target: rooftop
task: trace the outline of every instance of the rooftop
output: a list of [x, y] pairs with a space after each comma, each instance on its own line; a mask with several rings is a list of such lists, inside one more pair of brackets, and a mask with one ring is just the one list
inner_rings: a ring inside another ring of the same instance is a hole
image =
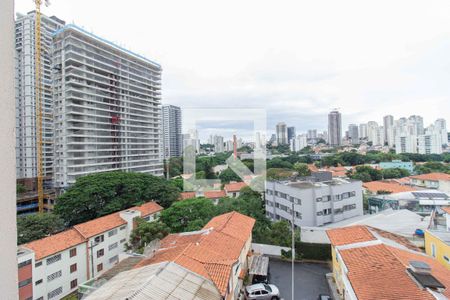
[[354, 225], [356, 226], [351, 226], [327, 230], [327, 234], [329, 238], [332, 245], [334, 246], [338, 246], [356, 243], [372, 241], [377, 240], [370, 232], [366, 226], [358, 225]]
[[225, 184], [224, 189], [227, 192], [239, 192], [242, 188], [247, 186], [248, 185], [244, 182], [237, 182], [233, 183]]
[[37, 261], [49, 256], [57, 253], [85, 242], [83, 236], [73, 229], [70, 229], [65, 231], [25, 244], [22, 246], [34, 251], [35, 255], [35, 260]]
[[448, 207], [441, 207], [441, 208], [445, 213], [450, 214], [450, 206], [446, 206]]
[[405, 192], [412, 191], [416, 191], [417, 189], [413, 187], [409, 186], [403, 185], [394, 181], [373, 181], [371, 182], [367, 182], [363, 183], [363, 187], [373, 193], [375, 193], [379, 191], [387, 191], [393, 193]]
[[219, 190], [215, 191], [205, 191], [204, 193], [204, 197], [211, 199], [222, 198], [222, 197], [226, 197], [226, 194], [224, 190]]
[[429, 234], [430, 233], [442, 241], [446, 244], [450, 246], [450, 233], [449, 231], [435, 230], [428, 230]]
[[211, 280], [201, 276], [190, 270], [174, 262], [163, 262], [150, 265], [144, 267], [123, 272], [111, 279], [100, 288], [93, 292], [84, 299], [89, 300], [106, 300], [139, 299], [170, 300], [175, 299], [212, 300], [220, 300], [221, 296]]
[[423, 180], [436, 181], [442, 180], [446, 181], [450, 181], [450, 174], [442, 173], [437, 173], [438, 172], [434, 173], [422, 174], [420, 175], [410, 176], [410, 178], [415, 179]]
[[254, 219], [236, 212], [231, 212], [216, 217], [206, 224], [202, 230], [192, 232], [173, 234], [169, 235], [161, 241], [161, 247], [152, 258], [146, 259], [136, 266], [138, 268], [163, 262], [172, 261], [189, 270], [196, 273], [213, 282], [219, 290], [221, 295], [225, 295], [232, 266], [237, 262], [245, 244], [250, 237], [255, 221]]

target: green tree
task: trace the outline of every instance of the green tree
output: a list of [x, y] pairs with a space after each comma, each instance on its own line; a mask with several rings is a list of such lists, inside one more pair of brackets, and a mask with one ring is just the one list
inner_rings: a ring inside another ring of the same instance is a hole
[[311, 175], [311, 171], [309, 169], [307, 164], [306, 163], [302, 163], [298, 162], [294, 164], [293, 169], [297, 172], [299, 176], [307, 176]]
[[76, 183], [57, 199], [54, 212], [62, 218], [69, 227], [105, 215], [153, 200], [157, 201], [161, 205], [166, 208], [179, 198], [179, 190], [163, 178], [147, 174], [115, 171], [88, 175], [77, 179]]
[[139, 253], [143, 253], [145, 246], [151, 242], [156, 239], [162, 239], [169, 234], [170, 231], [168, 226], [163, 223], [158, 221], [152, 222], [148, 222], [141, 218], [136, 219], [137, 226], [132, 232], [130, 236], [130, 242], [128, 248]]
[[409, 176], [411, 174], [407, 171], [409, 170], [398, 168], [393, 168], [389, 169], [384, 169], [381, 171], [384, 179], [401, 178]]
[[362, 180], [363, 182], [374, 181], [382, 179], [382, 175], [381, 171], [373, 168], [369, 166], [357, 166], [354, 172], [349, 176], [354, 179]]
[[225, 184], [230, 182], [231, 181], [241, 182], [242, 181], [240, 177], [230, 168], [228, 168], [226, 169], [219, 174], [221, 175], [218, 176], [221, 181], [222, 184]]
[[36, 214], [24, 216], [19, 216], [17, 219], [17, 231], [18, 245], [22, 244], [27, 243], [34, 240], [40, 239], [51, 234], [53, 234], [63, 230], [64, 228], [64, 221], [58, 216], [52, 213], [47, 213], [43, 214]]
[[267, 179], [272, 180], [281, 180], [286, 179], [293, 176], [294, 173], [293, 170], [284, 168], [269, 168], [271, 169], [267, 169], [266, 174]]
[[168, 226], [172, 232], [180, 232], [198, 230], [202, 228], [211, 218], [217, 215], [217, 209], [209, 199], [203, 198], [194, 198], [176, 202], [172, 206], [162, 211], [160, 218], [160, 220]]
[[16, 184], [16, 194], [20, 194], [26, 192], [26, 189], [24, 185], [22, 184]]

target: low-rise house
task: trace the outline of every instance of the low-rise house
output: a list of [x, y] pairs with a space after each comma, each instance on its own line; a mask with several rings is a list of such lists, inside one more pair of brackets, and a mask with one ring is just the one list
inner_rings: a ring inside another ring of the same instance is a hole
[[409, 299], [447, 299], [450, 295], [450, 271], [444, 267], [431, 257], [421, 252], [406, 240], [399, 238], [392, 234], [388, 235], [365, 226], [353, 226], [328, 230], [327, 234], [331, 242], [332, 252], [333, 277], [338, 294], [344, 299], [373, 300], [382, 299], [386, 300]]
[[416, 191], [418, 189], [417, 188], [401, 184], [396, 181], [392, 180], [381, 180], [379, 181], [375, 181], [367, 182], [363, 183], [363, 186], [366, 191], [371, 194], [376, 195], [376, 194], [385, 192], [390, 193], [395, 193], [412, 191]]
[[[169, 293], [152, 293], [152, 299], [205, 299], [201, 297], [196, 298], [186, 294], [186, 288], [182, 285], [173, 285], [173, 281], [179, 282], [181, 277], [191, 276], [191, 281], [203, 282], [212, 297], [207, 299], [221, 299], [231, 300], [238, 299], [243, 284], [243, 280], [248, 268], [248, 257], [251, 248], [252, 232], [255, 221], [254, 219], [236, 212], [231, 212], [213, 218], [199, 231], [171, 234], [160, 241], [160, 247], [152, 256], [141, 261], [133, 269], [125, 274], [116, 275], [112, 280], [91, 294], [87, 299], [92, 300], [104, 299], [100, 295], [110, 295], [109, 300], [120, 299], [130, 299], [132, 294], [144, 297], [143, 290], [154, 291], [165, 288], [152, 283], [154, 279], [151, 269], [158, 268], [165, 271], [169, 265], [174, 276], [165, 278], [163, 283], [174, 287], [169, 292], [176, 297], [169, 297]], [[189, 289], [190, 295], [198, 292], [200, 286], [196, 285]], [[140, 277], [135, 280], [129, 276], [137, 276], [138, 273]], [[130, 283], [125, 285], [122, 283], [128, 279]], [[112, 295], [109, 291], [115, 291]], [[184, 298], [180, 295], [186, 295]]]
[[244, 182], [230, 182], [229, 184], [225, 184], [224, 186], [224, 190], [227, 196], [230, 197], [234, 198], [239, 197], [240, 193], [240, 191], [242, 188], [247, 186], [248, 185]]
[[265, 202], [266, 216], [274, 221], [281, 220], [291, 220], [294, 216], [294, 224], [297, 226], [321, 226], [357, 216], [363, 215], [362, 182], [355, 180], [339, 178], [334, 178], [330, 180], [317, 182], [311, 181], [268, 181], [266, 185]]
[[379, 167], [382, 169], [388, 169], [399, 168], [404, 169], [409, 171], [409, 173], [413, 173], [414, 171], [414, 165], [412, 161], [408, 161], [406, 162], [399, 160], [393, 160], [389, 162], [381, 162], [379, 163]]
[[[18, 253], [19, 274], [29, 273], [20, 267], [24, 265], [31, 265], [31, 278], [26, 278], [26, 282], [19, 283], [19, 291], [28, 295], [30, 289], [32, 292], [32, 299], [44, 300], [51, 299], [59, 299], [77, 290], [79, 284], [108, 270], [119, 261], [119, 255], [125, 251], [124, 244], [128, 241], [134, 225], [134, 217], [140, 217], [150, 222], [157, 219], [163, 208], [154, 202], [149, 202], [140, 206], [134, 207], [124, 211], [118, 212], [76, 225], [72, 228], [64, 231], [20, 246]], [[25, 297], [19, 299], [29, 299]]]
[[450, 231], [432, 230], [425, 230], [425, 250], [428, 255], [434, 258], [445, 267], [450, 271]]
[[421, 187], [429, 189], [440, 189], [440, 182], [450, 182], [450, 174], [442, 173], [427, 173], [429, 174], [424, 174], [412, 176], [410, 176], [410, 184], [412, 185]]
[[368, 200], [370, 213], [375, 213], [389, 208], [398, 209], [407, 209], [423, 215], [429, 215], [432, 211], [438, 207], [450, 206], [450, 196], [447, 194], [438, 190], [432, 189], [420, 189], [422, 190], [386, 194], [382, 194], [370, 196]]

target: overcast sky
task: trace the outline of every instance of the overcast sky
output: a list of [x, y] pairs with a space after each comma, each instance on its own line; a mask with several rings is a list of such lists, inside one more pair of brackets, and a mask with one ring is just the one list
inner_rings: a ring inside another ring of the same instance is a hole
[[[225, 1], [167, 0], [118, 1], [110, 0], [52, 0], [51, 5], [42, 11], [48, 15], [55, 15], [69, 23], [73, 22], [92, 32], [160, 63], [163, 68], [163, 102], [189, 108], [221, 107], [242, 108], [265, 108], [267, 112], [269, 131], [280, 121], [295, 126], [299, 132], [312, 128], [326, 129], [327, 113], [334, 108], [340, 108], [343, 115], [344, 130], [349, 123], [359, 123], [374, 120], [381, 123], [383, 115], [392, 114], [397, 118], [414, 114], [424, 115], [426, 125], [441, 117], [450, 122], [450, 1], [399, 1], [342, 1], [298, 1], [229, 0]], [[33, 0], [16, 0], [16, 11], [25, 13], [33, 9]]]

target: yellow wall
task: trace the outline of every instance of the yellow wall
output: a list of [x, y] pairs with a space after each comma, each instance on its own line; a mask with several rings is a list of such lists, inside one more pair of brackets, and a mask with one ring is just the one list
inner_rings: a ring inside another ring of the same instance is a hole
[[338, 260], [335, 247], [333, 245], [332, 248], [332, 259], [333, 275], [338, 292], [342, 295], [344, 288], [344, 284], [342, 278], [343, 273], [342, 275], [343, 270], [341, 268], [341, 264]]
[[[441, 240], [428, 231], [425, 231], [425, 250], [428, 255], [435, 258], [438, 262], [450, 270], [450, 262], [445, 260], [444, 257], [445, 255], [449, 260], [450, 258], [450, 246], [446, 244]], [[435, 256], [433, 256], [432, 250], [433, 246], [434, 244], [435, 250]]]

